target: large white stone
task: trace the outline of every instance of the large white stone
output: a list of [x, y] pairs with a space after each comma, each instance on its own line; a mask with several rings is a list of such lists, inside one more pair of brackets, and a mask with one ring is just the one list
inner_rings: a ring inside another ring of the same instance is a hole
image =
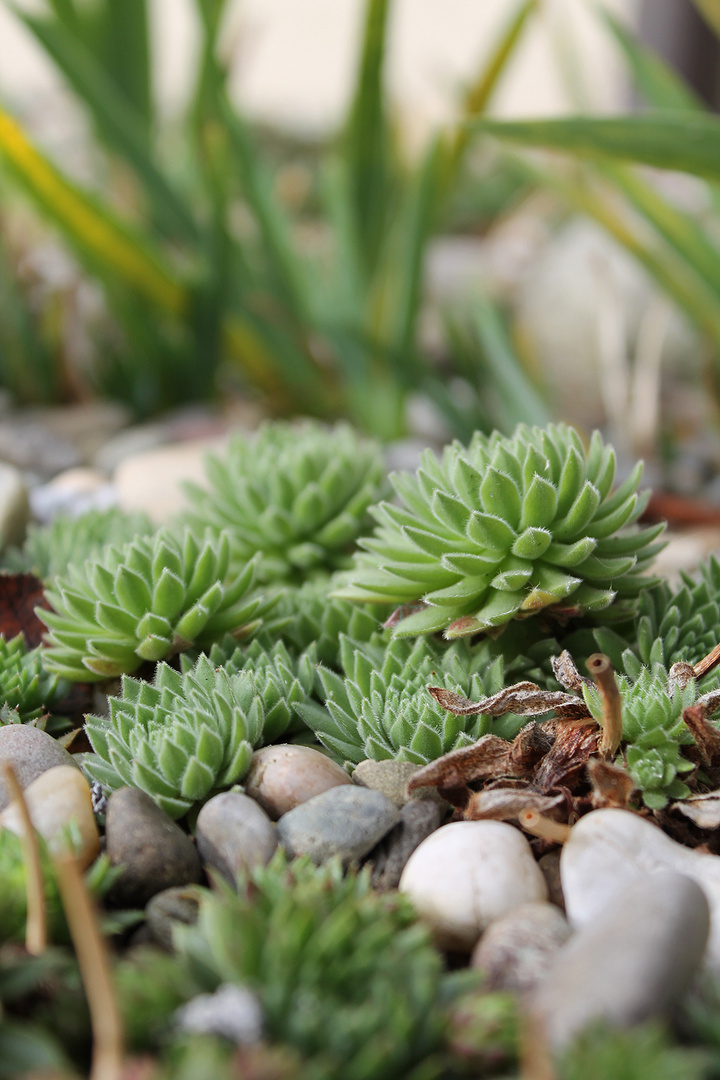
[[703, 889], [711, 908], [711, 932], [706, 954], [706, 965], [715, 972], [720, 973], [720, 857], [710, 854], [697, 852], [675, 842], [652, 823], [628, 811], [617, 809], [601, 809], [586, 815], [573, 828], [562, 852], [560, 868], [567, 915], [572, 927], [583, 927], [596, 921], [612, 906], [616, 897], [635, 881], [661, 870], [673, 870], [694, 879]]
[[451, 823], [433, 832], [412, 854], [403, 872], [399, 887], [413, 902], [420, 915], [430, 924], [437, 942], [443, 948], [470, 952], [483, 931], [489, 924], [521, 904], [547, 900], [547, 888], [544, 876], [537, 865], [528, 842], [519, 830], [505, 823], [494, 821], [464, 821]]

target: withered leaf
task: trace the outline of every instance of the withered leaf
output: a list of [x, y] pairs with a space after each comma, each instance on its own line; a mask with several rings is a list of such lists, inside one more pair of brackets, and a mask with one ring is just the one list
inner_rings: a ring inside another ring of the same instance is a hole
[[701, 829], [714, 830], [720, 826], [720, 790], [709, 793], [693, 796], [685, 800], [677, 802], [671, 804], [670, 809], [681, 813]]
[[541, 759], [552, 747], [555, 735], [554, 730], [551, 734], [536, 722], [532, 721], [523, 727], [512, 742], [510, 749], [510, 760], [524, 773], [530, 773]]
[[551, 657], [551, 664], [555, 677], [560, 684], [569, 690], [582, 694], [583, 686], [594, 686], [593, 680], [580, 674], [569, 651], [564, 649], [559, 656]]
[[683, 689], [696, 677], [693, 665], [685, 661], [678, 661], [671, 666], [668, 675], [668, 693], [672, 695], [676, 687]]
[[702, 764], [708, 767], [720, 762], [720, 730], [706, 718], [708, 714], [701, 698], [683, 711], [683, 720], [692, 735], [696, 745]]
[[469, 802], [465, 812], [465, 818], [473, 820], [509, 820], [528, 810], [533, 810], [544, 813], [564, 802], [564, 794], [544, 795], [531, 789], [524, 789], [496, 787], [474, 793]]
[[447, 788], [465, 786], [469, 781], [495, 778], [502, 776], [520, 776], [524, 774], [511, 760], [511, 743], [495, 735], [489, 734], [484, 736], [474, 744], [451, 752], [421, 768], [411, 776], [407, 786], [409, 792], [421, 786], [433, 786]]
[[44, 586], [42, 581], [31, 573], [20, 573], [16, 574], [0, 573], [0, 632], [7, 640], [23, 632], [28, 649], [33, 648], [41, 644], [42, 637], [47, 629], [35, 613], [38, 607], [48, 607], [44, 594]]
[[601, 758], [591, 758], [587, 763], [587, 771], [592, 787], [591, 801], [594, 809], [613, 807], [624, 809], [628, 808], [633, 792], [637, 789], [628, 771]]
[[428, 686], [428, 691], [443, 708], [457, 715], [467, 716], [481, 714], [499, 716], [512, 711], [519, 715], [538, 715], [567, 706], [576, 707], [580, 704], [587, 713], [584, 704], [575, 697], [559, 691], [542, 690], [536, 683], [525, 681], [504, 688], [494, 695], [479, 702], [473, 702], [466, 698], [442, 687]]
[[580, 726], [570, 725], [558, 725], [556, 739], [549, 753], [542, 759], [534, 777], [534, 786], [544, 793], [557, 786], [572, 788], [584, 773], [585, 767], [591, 755], [597, 752], [598, 741], [600, 733], [595, 723]]

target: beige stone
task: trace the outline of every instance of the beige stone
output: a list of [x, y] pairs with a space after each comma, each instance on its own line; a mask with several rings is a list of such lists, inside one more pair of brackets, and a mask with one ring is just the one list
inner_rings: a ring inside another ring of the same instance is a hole
[[263, 748], [255, 753], [251, 768], [244, 782], [247, 794], [256, 800], [273, 820], [277, 820], [284, 814], [317, 795], [333, 787], [350, 784], [352, 780], [339, 765], [314, 748], [297, 745], [276, 745]]
[[145, 511], [155, 523], [162, 524], [186, 507], [186, 500], [181, 486], [183, 481], [189, 480], [202, 485], [206, 483], [204, 462], [207, 452], [222, 452], [226, 444], [226, 437], [209, 440], [197, 440], [160, 447], [136, 454], [121, 461], [116, 470], [114, 478], [118, 505], [128, 512]]
[[[75, 854], [82, 868], [89, 866], [100, 852], [100, 839], [92, 808], [89, 784], [81, 772], [73, 766], [60, 765], [47, 770], [24, 789], [24, 796], [34, 827], [47, 843], [51, 851], [56, 854], [71, 851]], [[0, 828], [7, 828], [20, 836], [23, 831], [23, 823], [17, 803], [13, 802], [0, 815]], [[72, 838], [67, 835], [71, 826]]]

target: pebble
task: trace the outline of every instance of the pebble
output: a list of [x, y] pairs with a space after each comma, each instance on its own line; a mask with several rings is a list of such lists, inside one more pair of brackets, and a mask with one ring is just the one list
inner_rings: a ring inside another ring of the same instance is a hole
[[238, 792], [225, 792], [210, 799], [203, 807], [198, 816], [196, 830], [196, 842], [203, 865], [215, 869], [233, 885], [241, 871], [269, 862], [278, 845], [278, 838], [272, 823], [263, 809], [250, 797]]
[[527, 840], [519, 830], [506, 823], [485, 820], [454, 822], [440, 828], [422, 842], [410, 858], [403, 872], [399, 887], [411, 899], [420, 915], [429, 923], [439, 946], [455, 951], [471, 952], [483, 930], [494, 921], [521, 904], [533, 901], [544, 901], [547, 897], [547, 886]]
[[358, 763], [352, 775], [352, 782], [370, 789], [380, 791], [398, 807], [401, 807], [410, 800], [423, 799], [431, 799], [445, 806], [447, 805], [434, 787], [426, 786], [409, 793], [407, 789], [408, 780], [420, 769], [415, 763], [395, 760], [375, 760], [369, 759]]
[[664, 869], [638, 879], [626, 888], [621, 888], [594, 919], [576, 932], [565, 947], [560, 950], [547, 975], [531, 996], [530, 1013], [554, 1052], [561, 1051], [587, 1027], [601, 1023], [616, 1028], [626, 1028], [669, 1013], [689, 987], [700, 966], [710, 927], [710, 909], [702, 889], [689, 877]]
[[100, 471], [85, 466], [63, 471], [47, 483], [33, 488], [30, 493], [30, 501], [33, 517], [46, 524], [59, 514], [75, 517], [91, 510], [105, 510], [114, 504], [115, 496], [114, 487]]
[[713, 914], [711, 934], [706, 955], [706, 964], [715, 973], [720, 974], [720, 858], [715, 855], [698, 852], [677, 843], [648, 821], [628, 811], [610, 808], [595, 811], [583, 817], [573, 828], [561, 856], [561, 875], [568, 919], [573, 927], [583, 927], [593, 923], [611, 907], [619, 893], [633, 882], [661, 870], [671, 870], [694, 879], [703, 889]]
[[168, 888], [158, 893], [150, 899], [145, 908], [145, 924], [150, 940], [170, 952], [173, 948], [173, 927], [178, 924], [193, 925], [197, 920], [199, 908], [199, 892], [191, 886]]
[[[83, 870], [90, 865], [100, 852], [100, 839], [91, 804], [90, 785], [76, 766], [59, 765], [44, 772], [25, 788], [23, 793], [34, 828], [45, 840], [51, 852], [58, 854], [71, 850]], [[7, 828], [18, 835], [22, 835], [24, 826], [17, 804], [11, 803], [0, 815], [0, 828]], [[68, 826], [72, 826], [72, 837], [70, 846], [67, 832]]]
[[232, 983], [227, 983], [220, 986], [215, 993], [198, 995], [174, 1013], [175, 1025], [181, 1032], [220, 1036], [240, 1045], [254, 1044], [260, 1041], [263, 1035], [264, 1017], [259, 1001], [249, 988]]
[[144, 907], [151, 897], [167, 888], [198, 883], [203, 875], [197, 851], [191, 839], [145, 792], [130, 786], [114, 791], [108, 801], [105, 818], [106, 853], [113, 865], [123, 870], [110, 889], [109, 899], [120, 907]]
[[118, 464], [114, 477], [118, 506], [127, 511], [145, 511], [155, 524], [163, 524], [188, 506], [181, 485], [183, 481], [190, 480], [201, 485], [207, 485], [204, 463], [207, 452], [222, 452], [226, 446], [226, 438], [216, 438], [211, 440], [205, 439], [154, 448], [125, 458]]
[[6, 546], [22, 544], [30, 516], [30, 508], [27, 490], [19, 471], [10, 465], [0, 462], [0, 549]]
[[350, 778], [341, 766], [314, 748], [297, 745], [281, 744], [267, 746], [255, 752], [250, 769], [243, 782], [247, 794], [258, 802], [272, 820], [276, 820], [297, 806], [333, 787], [352, 784]]
[[20, 787], [24, 789], [43, 773], [49, 769], [61, 765], [77, 767], [72, 755], [50, 735], [30, 725], [9, 724], [0, 727], [0, 812], [8, 805], [11, 799], [5, 785], [2, 767], [7, 763], [12, 765]]
[[570, 926], [560, 910], [553, 903], [534, 902], [520, 905], [493, 923], [483, 934], [472, 953], [471, 967], [483, 970], [487, 976], [486, 988], [491, 991], [505, 990], [517, 993], [526, 993], [535, 987], [545, 975], [554, 957], [571, 934]]
[[373, 864], [372, 875], [372, 885], [379, 891], [386, 891], [397, 888], [403, 871], [411, 855], [423, 840], [439, 827], [444, 815], [444, 809], [435, 801], [425, 799], [412, 801], [401, 807], [399, 822], [371, 853], [370, 858]]
[[339, 855], [346, 866], [368, 854], [399, 820], [399, 813], [396, 807], [380, 792], [350, 785], [331, 788], [285, 814], [278, 822], [278, 836], [290, 858], [306, 853], [318, 865], [335, 855]]

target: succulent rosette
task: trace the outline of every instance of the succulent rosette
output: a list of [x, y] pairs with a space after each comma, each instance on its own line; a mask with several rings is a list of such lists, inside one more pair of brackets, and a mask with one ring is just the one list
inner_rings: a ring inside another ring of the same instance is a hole
[[184, 486], [191, 506], [186, 519], [195, 529], [227, 530], [233, 563], [246, 561], [261, 552], [260, 574], [264, 579], [293, 578], [315, 570], [328, 570], [344, 565], [357, 537], [368, 527], [367, 507], [382, 496], [385, 479], [384, 461], [378, 444], [357, 435], [346, 423], [330, 429], [312, 421], [301, 424], [271, 423], [263, 426], [253, 438], [237, 436], [231, 442], [224, 457], [209, 455], [206, 461], [207, 488], [189, 482]]
[[69, 690], [68, 684], [46, 670], [43, 663], [44, 650], [40, 648], [28, 649], [25, 642], [24, 635], [20, 633], [9, 640], [0, 634], [0, 704], [7, 719], [0, 718], [0, 723], [9, 722], [31, 722], [37, 720], [54, 706]]
[[[661, 545], [654, 543], [664, 526], [640, 528], [635, 524], [646, 506], [650, 492], [638, 493], [642, 462], [614, 492], [615, 451], [595, 431], [587, 450], [575, 429], [561, 423], [544, 429], [520, 425], [512, 436], [475, 434], [468, 448], [456, 442], [446, 447], [440, 460], [428, 449], [416, 474], [397, 472], [390, 477], [398, 503], [382, 502], [370, 510], [378, 523], [374, 535], [358, 541], [362, 551], [334, 595], [351, 600], [402, 605], [394, 634], [411, 635], [443, 631], [448, 639], [503, 627], [508, 621], [546, 611], [564, 618], [600, 611], [621, 600], [632, 606], [640, 592], [654, 583], [644, 572]], [[618, 604], [618, 611], [627, 614], [626, 605]]]
[[230, 632], [238, 638], [248, 637], [259, 625], [263, 599], [253, 590], [255, 562], [248, 562], [239, 574], [230, 577], [228, 537], [224, 534], [199, 538], [191, 530], [175, 531], [166, 528], [151, 537], [140, 537], [120, 547], [107, 545], [97, 558], [69, 567], [67, 575], [57, 578], [44, 594], [53, 609], [37, 608], [38, 617], [49, 627], [43, 661], [47, 670], [74, 681], [96, 681], [136, 671], [144, 661], [158, 661], [195, 644], [203, 649]]

